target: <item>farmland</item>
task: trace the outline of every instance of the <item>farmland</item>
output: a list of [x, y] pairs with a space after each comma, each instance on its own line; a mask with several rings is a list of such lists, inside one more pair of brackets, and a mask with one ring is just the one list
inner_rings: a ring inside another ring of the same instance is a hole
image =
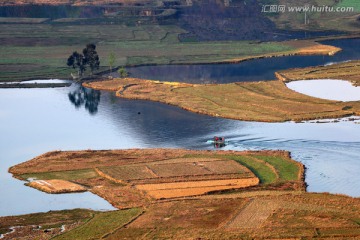
[[[65, 213], [51, 232], [43, 235], [45, 239], [55, 236], [55, 239], [87, 239], [91, 238], [114, 239], [185, 239], [207, 238], [211, 239], [266, 238], [284, 238], [315, 237], [320, 238], [335, 237], [352, 239], [360, 236], [359, 218], [360, 208], [360, 199], [337, 195], [306, 193], [305, 189], [303, 165], [291, 159], [287, 151], [249, 151], [245, 152], [227, 151], [201, 151], [177, 149], [128, 149], [130, 150], [76, 151], [58, 151], [46, 153], [31, 160], [15, 166], [9, 170], [17, 178], [24, 180], [28, 178], [43, 179], [66, 179], [85, 186], [94, 193], [102, 197], [121, 210], [101, 213], [92, 211], [86, 216], [87, 210], [77, 210], [70, 216]], [[28, 236], [38, 236], [39, 232], [27, 225], [42, 225], [42, 218], [50, 223], [54, 222], [54, 216], [63, 212], [49, 212], [36, 217], [37, 221], [29, 219], [29, 215], [14, 217], [0, 218], [0, 226], [3, 233], [7, 232], [6, 218], [28, 220], [21, 225], [28, 230], [24, 234], [20, 230], [3, 236], [11, 238], [12, 234], [22, 234]], [[56, 226], [74, 224], [60, 231]]]
[[[125, 208], [135, 206], [143, 206], [149, 204], [153, 199], [172, 198], [200, 195], [215, 191], [234, 190], [243, 188], [254, 187], [265, 184], [265, 188], [272, 184], [274, 188], [280, 188], [286, 181], [292, 185], [289, 189], [303, 190], [303, 167], [294, 161], [284, 152], [259, 152], [259, 156], [254, 154], [258, 152], [237, 152], [232, 153], [220, 152], [215, 154], [207, 151], [173, 150], [157, 149], [159, 150], [128, 150], [61, 152], [49, 152], [30, 161], [11, 168], [10, 172], [20, 179], [34, 179], [28, 185], [50, 193], [78, 191], [85, 189], [80, 186], [86, 186], [88, 190], [104, 198], [118, 208]], [[253, 158], [276, 177], [272, 181], [266, 182], [260, 179], [266, 179], [267, 172], [259, 171], [253, 171], [242, 165], [241, 158]], [[282, 170], [292, 177], [288, 179], [282, 179]], [[265, 159], [271, 159], [272, 163], [260, 159], [263, 153]], [[291, 164], [292, 170], [284, 169]], [[73, 164], [67, 164], [70, 158]], [[53, 162], [50, 165], [44, 163]]]
[[[316, 238], [325, 239], [329, 238], [356, 239], [360, 236], [359, 218], [360, 204], [359, 200], [343, 196], [338, 196], [326, 194], [319, 194], [280, 192], [277, 195], [260, 191], [261, 192], [252, 192], [252, 196], [236, 194], [222, 194], [171, 201], [160, 201], [150, 205], [145, 211], [137, 208], [107, 212], [104, 213], [86, 210], [57, 211], [45, 213], [0, 218], [0, 225], [3, 233], [7, 233], [7, 227], [14, 226], [21, 224], [23, 229], [19, 228], [13, 234], [5, 235], [5, 240], [15, 236], [41, 236], [44, 240], [55, 236], [55, 239], [87, 239], [91, 238], [112, 239], [187, 239], [206, 238], [210, 239], [269, 238], [283, 239], [294, 238]], [[46, 232], [34, 230], [37, 226], [42, 226], [42, 229], [50, 229]], [[64, 231], [59, 230], [64, 225]], [[27, 227], [27, 232], [21, 232]]]
[[38, 180], [32, 181], [27, 185], [29, 186], [48, 193], [64, 193], [79, 192], [83, 192], [87, 189], [77, 184], [64, 180], [57, 180], [51, 179], [53, 180]]

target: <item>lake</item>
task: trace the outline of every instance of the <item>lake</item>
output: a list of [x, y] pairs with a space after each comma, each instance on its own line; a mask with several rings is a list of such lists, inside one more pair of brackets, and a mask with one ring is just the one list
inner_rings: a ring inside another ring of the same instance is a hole
[[342, 80], [328, 79], [319, 79], [317, 80], [303, 80], [290, 82], [286, 84], [288, 88], [300, 93], [311, 96], [324, 99], [339, 101], [360, 101], [360, 87], [353, 86], [351, 82]]

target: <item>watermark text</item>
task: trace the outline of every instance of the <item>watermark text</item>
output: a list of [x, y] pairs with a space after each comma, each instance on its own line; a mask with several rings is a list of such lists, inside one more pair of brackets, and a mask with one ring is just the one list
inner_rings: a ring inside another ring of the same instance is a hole
[[354, 12], [356, 8], [352, 7], [346, 7], [326, 6], [327, 5], [317, 6], [313, 5], [297, 6], [276, 5], [275, 5], [263, 5], [262, 8], [262, 12], [267, 13], [276, 13], [295, 12], [293, 13], [300, 12], [306, 12], [327, 13], [339, 13]]

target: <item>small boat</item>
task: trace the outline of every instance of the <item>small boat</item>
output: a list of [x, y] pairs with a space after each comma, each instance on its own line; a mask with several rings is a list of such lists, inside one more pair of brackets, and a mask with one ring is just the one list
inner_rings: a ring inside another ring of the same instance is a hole
[[224, 137], [219, 137], [215, 136], [212, 140], [209, 140], [206, 142], [214, 145], [214, 147], [218, 148], [225, 147], [227, 143], [227, 142]]
[[214, 136], [213, 141], [214, 144], [225, 144], [225, 138], [224, 137], [220, 137]]

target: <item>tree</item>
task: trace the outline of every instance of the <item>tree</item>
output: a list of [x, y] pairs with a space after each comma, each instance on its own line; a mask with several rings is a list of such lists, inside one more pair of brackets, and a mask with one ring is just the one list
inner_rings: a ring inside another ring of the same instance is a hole
[[77, 51], [76, 51], [71, 54], [73, 55], [70, 55], [67, 61], [67, 65], [73, 67], [74, 69], [78, 68], [78, 76], [81, 77], [86, 69], [86, 63], [85, 59], [83, 55], [78, 53]]
[[108, 57], [108, 61], [110, 69], [110, 72], [112, 72], [112, 69], [115, 63], [116, 59], [115, 54], [112, 52], [111, 52]]
[[86, 48], [83, 49], [83, 54], [81, 54], [76, 51], [72, 53], [69, 57], [67, 61], [67, 66], [72, 67], [75, 69], [77, 68], [78, 70], [78, 76], [80, 79], [83, 75], [87, 67], [87, 65], [89, 66], [91, 71], [91, 75], [93, 74], [94, 70], [95, 70], [99, 69], [100, 63], [99, 57], [96, 51], [96, 45], [94, 44], [88, 44], [87, 43]]
[[83, 49], [83, 54], [85, 59], [85, 63], [89, 65], [91, 71], [91, 75], [93, 75], [93, 71], [99, 69], [100, 63], [99, 57], [96, 51], [96, 45], [94, 44], [88, 44], [87, 43], [86, 48]]
[[121, 78], [125, 78], [128, 77], [128, 73], [124, 67], [120, 67], [122, 68], [119, 68], [118, 72]]

